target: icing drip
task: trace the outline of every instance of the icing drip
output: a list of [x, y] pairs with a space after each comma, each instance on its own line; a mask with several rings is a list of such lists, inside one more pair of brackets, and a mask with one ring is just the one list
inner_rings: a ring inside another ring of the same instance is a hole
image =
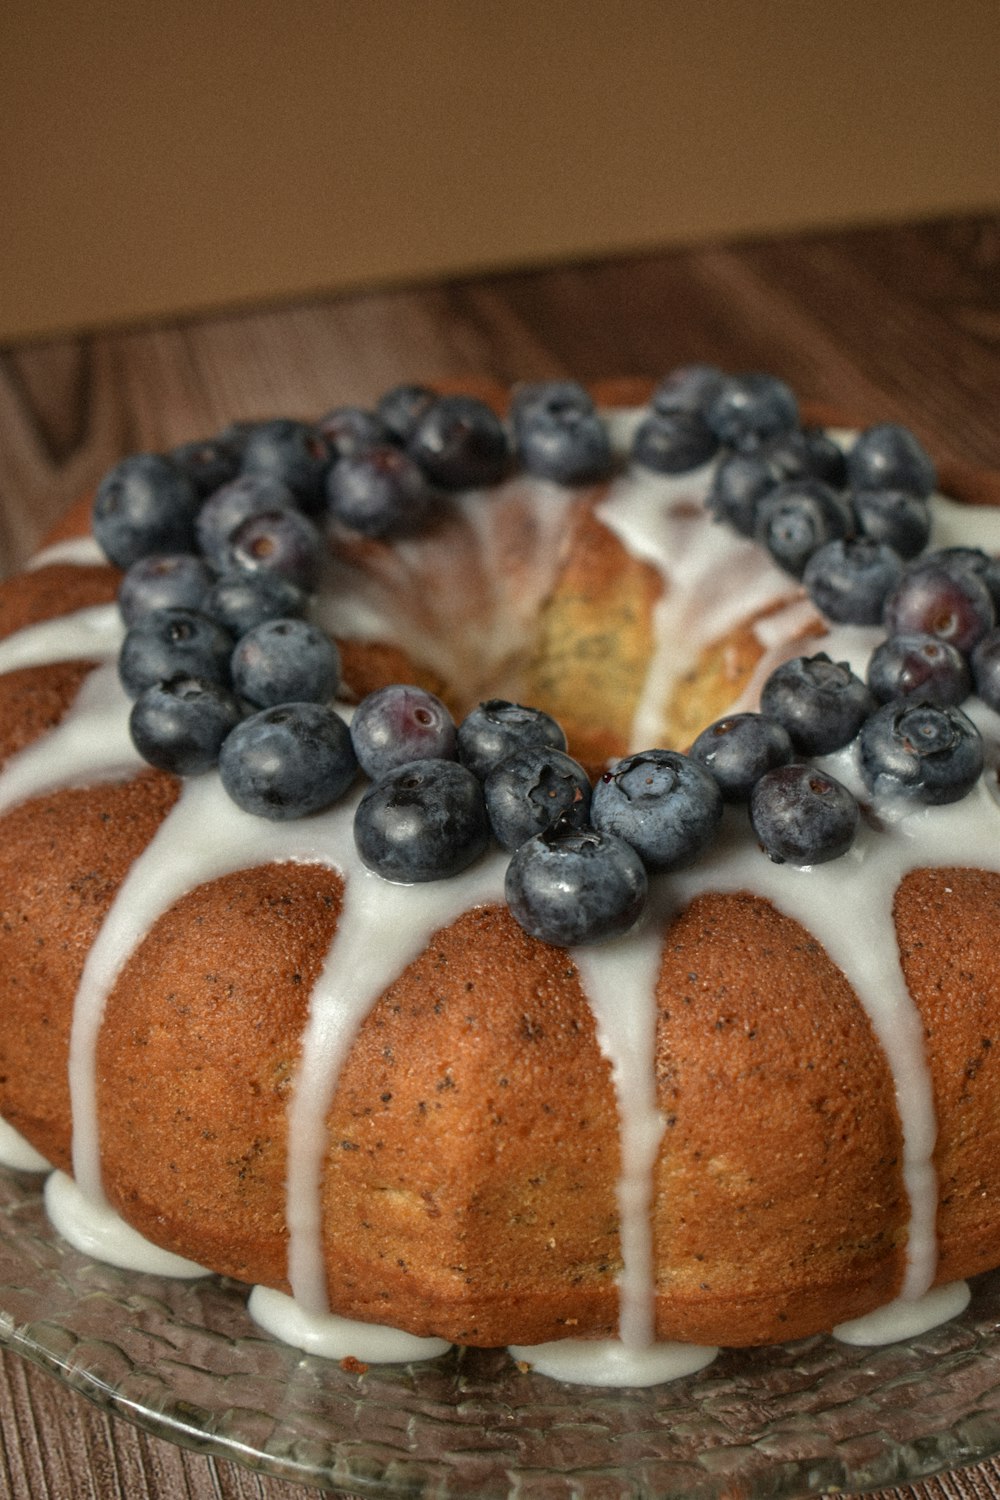
[[682, 478], [664, 478], [633, 468], [617, 481], [595, 513], [633, 555], [652, 564], [660, 573], [664, 587], [653, 614], [655, 645], [632, 724], [631, 749], [640, 750], [661, 743], [664, 710], [680, 677], [695, 663], [701, 650], [759, 611], [769, 610], [798, 593], [797, 587], [760, 546], [715, 523], [702, 503], [713, 470], [708, 466]]
[[57, 1170], [47, 1177], [44, 1192], [46, 1210], [53, 1225], [65, 1239], [84, 1255], [119, 1268], [153, 1275], [184, 1279], [195, 1279], [210, 1273], [197, 1264], [154, 1245], [126, 1223], [104, 1203], [95, 1201], [84, 1193], [73, 1179]]
[[353, 805], [326, 817], [338, 825], [330, 842], [345, 878], [343, 905], [336, 933], [323, 970], [314, 987], [289, 1114], [288, 1222], [289, 1226], [289, 1279], [297, 1302], [311, 1315], [328, 1312], [322, 1242], [322, 1169], [327, 1146], [326, 1119], [343, 1063], [361, 1024], [379, 995], [425, 949], [433, 935], [472, 906], [502, 901], [505, 858], [499, 854], [487, 856], [461, 878], [408, 886], [389, 884], [365, 869], [355, 851], [351, 829]]
[[107, 661], [117, 658], [124, 635], [124, 629], [116, 604], [105, 604], [85, 608], [57, 618], [25, 627], [0, 642], [0, 673], [62, 661], [88, 659]]
[[100, 546], [92, 535], [68, 538], [44, 547], [31, 558], [27, 565], [28, 570], [33, 571], [39, 568], [56, 564], [66, 564], [80, 566], [108, 565], [108, 559]]
[[53, 730], [8, 760], [0, 773], [0, 814], [27, 800], [61, 788], [94, 784], [100, 781], [123, 779], [147, 767], [133, 745], [128, 729], [129, 701], [121, 688], [115, 666], [107, 665], [96, 669], [85, 678], [70, 710]]
[[346, 816], [345, 809], [288, 824], [272, 823], [243, 812], [228, 798], [216, 774], [186, 780], [178, 800], [130, 871], [118, 892], [86, 960], [74, 1012], [70, 1051], [70, 1086], [73, 1115], [73, 1174], [87, 1196], [102, 1201], [95, 1093], [95, 1052], [106, 1000], [128, 958], [158, 918], [191, 889], [224, 875], [273, 861], [292, 860], [333, 864], [329, 851], [339, 845], [339, 824]]
[[531, 1346], [511, 1346], [509, 1352], [516, 1361], [523, 1362], [542, 1375], [568, 1383], [617, 1388], [646, 1387], [678, 1379], [703, 1369], [715, 1358], [718, 1351], [714, 1348], [667, 1342], [636, 1349], [616, 1340], [574, 1340], [570, 1339]]
[[654, 1169], [665, 1122], [657, 1107], [655, 1063], [656, 988], [661, 962], [663, 931], [659, 915], [647, 910], [641, 929], [619, 940], [591, 948], [572, 950], [596, 1023], [598, 1041], [603, 1055], [610, 1060], [619, 1116], [621, 1167], [617, 1188], [623, 1268], [620, 1277], [619, 1338], [631, 1350], [651, 1345], [655, 1336], [655, 1285], [651, 1217]]
[[352, 1358], [368, 1363], [403, 1363], [434, 1358], [446, 1352], [452, 1346], [446, 1341], [435, 1338], [423, 1338], [386, 1326], [365, 1323], [328, 1314], [309, 1314], [295, 1299], [271, 1288], [255, 1286], [248, 1301], [248, 1311], [257, 1324], [274, 1337], [314, 1355], [339, 1360]]
[[967, 1282], [957, 1282], [934, 1288], [920, 1297], [910, 1300], [901, 1297], [872, 1313], [836, 1326], [832, 1335], [843, 1343], [862, 1346], [884, 1345], [916, 1337], [960, 1315], [970, 1301], [971, 1293]]
[[51, 1164], [11, 1125], [7, 1121], [0, 1119], [0, 1165], [15, 1170], [30, 1172], [51, 1172]]

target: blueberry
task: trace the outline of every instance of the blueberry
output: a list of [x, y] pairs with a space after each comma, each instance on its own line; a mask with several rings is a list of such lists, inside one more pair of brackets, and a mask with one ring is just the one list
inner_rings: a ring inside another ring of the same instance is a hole
[[717, 519], [726, 522], [746, 536], [754, 536], [761, 502], [781, 484], [798, 480], [817, 480], [834, 489], [843, 484], [845, 461], [840, 449], [821, 429], [808, 428], [784, 433], [760, 445], [751, 453], [736, 452], [724, 457], [718, 465], [706, 503]]
[[420, 419], [437, 398], [436, 394], [428, 388], [419, 384], [404, 383], [394, 386], [377, 401], [376, 413], [395, 441], [406, 444]]
[[363, 863], [387, 880], [404, 883], [421, 882], [447, 878], [461, 872], [483, 853], [489, 841], [489, 826], [481, 785], [472, 773], [454, 761], [432, 759], [414, 761], [390, 771], [367, 789], [356, 810], [354, 830], [356, 844]]
[[712, 841], [722, 816], [723, 798], [714, 777], [694, 760], [675, 751], [654, 749], [624, 758], [603, 775], [594, 788], [591, 810], [592, 825], [601, 832], [613, 833], [633, 846], [650, 870], [668, 870], [686, 866]]
[[277, 822], [297, 818], [322, 810], [342, 797], [356, 777], [357, 766], [347, 724], [332, 708], [316, 703], [289, 703], [263, 710], [238, 724], [223, 743], [219, 759], [220, 776], [230, 798], [245, 811]]
[[994, 559], [982, 548], [969, 545], [955, 545], [948, 547], [934, 549], [929, 559], [943, 566], [955, 576], [970, 572], [983, 577], [994, 564]]
[[543, 711], [503, 700], [486, 700], [473, 709], [459, 725], [457, 733], [458, 759], [479, 778], [484, 779], [493, 766], [518, 750], [532, 746], [545, 746], [566, 750], [566, 737], [558, 723]]
[[565, 947], [606, 941], [625, 934], [641, 915], [648, 893], [648, 879], [640, 857], [628, 843], [611, 834], [559, 826], [523, 842], [512, 856], [505, 879], [505, 895], [512, 915], [531, 936], [553, 945]]
[[140, 558], [153, 553], [188, 552], [194, 550], [194, 520], [199, 504], [199, 496], [193, 482], [180, 466], [161, 454], [145, 453], [125, 458], [107, 473], [101, 481], [93, 505], [93, 534], [110, 561], [125, 570]]
[[237, 444], [218, 437], [184, 443], [170, 450], [169, 457], [188, 475], [200, 497], [204, 498], [236, 477], [239, 466], [241, 449]]
[[363, 771], [374, 780], [399, 767], [415, 760], [454, 759], [456, 754], [456, 728], [448, 709], [434, 694], [414, 686], [398, 684], [386, 686], [367, 695], [356, 708], [351, 721], [351, 734], [358, 760]]
[[942, 805], [959, 800], [971, 790], [982, 772], [984, 757], [981, 736], [972, 721], [956, 706], [943, 707], [914, 700], [898, 700], [884, 705], [864, 723], [860, 736], [860, 768], [866, 784], [877, 796], [906, 798], [930, 805]]
[[747, 801], [754, 785], [764, 773], [792, 761], [794, 748], [787, 730], [776, 721], [761, 714], [747, 712], [727, 716], [710, 725], [698, 735], [690, 750], [690, 757], [713, 775], [725, 801]]
[[328, 635], [316, 626], [299, 618], [282, 618], [262, 623], [242, 636], [231, 655], [231, 673], [234, 690], [249, 703], [260, 708], [291, 702], [326, 702], [335, 696], [340, 680], [340, 660], [337, 648]]
[[923, 633], [935, 635], [966, 655], [995, 622], [994, 605], [986, 584], [974, 572], [951, 569], [935, 560], [937, 554], [930, 554], [927, 559], [910, 565], [899, 584], [886, 600], [883, 621], [888, 634]]
[[311, 512], [322, 503], [325, 475], [332, 458], [331, 447], [314, 425], [291, 419], [274, 419], [255, 426], [248, 435], [242, 452], [242, 469], [244, 473], [266, 476], [287, 485], [301, 505]]
[[327, 500], [330, 514], [345, 526], [372, 539], [414, 532], [427, 523], [437, 504], [437, 496], [419, 465], [399, 447], [385, 444], [338, 459], [329, 471], [326, 483]]
[[225, 684], [229, 682], [229, 662], [233, 647], [230, 635], [208, 617], [190, 609], [168, 608], [145, 615], [126, 632], [119, 658], [119, 675], [123, 686], [130, 697], [135, 698], [147, 687], [180, 675], [194, 676]]
[[960, 704], [972, 692], [972, 681], [966, 659], [952, 646], [932, 635], [914, 633], [891, 636], [877, 646], [868, 662], [867, 681], [875, 696], [881, 702], [916, 696], [940, 706]]
[[205, 501], [196, 519], [195, 528], [199, 548], [211, 565], [220, 571], [225, 569], [230, 539], [235, 531], [252, 516], [296, 509], [295, 497], [286, 485], [266, 475], [244, 475], [223, 486]]
[[562, 751], [549, 747], [531, 747], [515, 753], [494, 767], [486, 778], [484, 788], [487, 810], [494, 835], [503, 848], [514, 850], [527, 839], [553, 826], [562, 818], [566, 827], [580, 828], [586, 825], [591, 801], [590, 781], [582, 767]]
[[515, 434], [520, 435], [523, 427], [542, 417], [558, 420], [590, 416], [596, 413], [595, 403], [587, 390], [577, 382], [569, 380], [549, 380], [521, 384], [513, 390], [508, 416]]
[[851, 485], [857, 490], [874, 489], [898, 489], [925, 499], [933, 491], [936, 481], [934, 465], [922, 446], [910, 430], [897, 424], [887, 423], [870, 427], [858, 437], [848, 453], [848, 474]]
[[252, 434], [258, 429], [267, 425], [266, 419], [239, 419], [229, 422], [218, 435], [219, 442], [233, 449], [241, 461], [247, 443]]
[[875, 700], [867, 685], [851, 671], [847, 663], [834, 663], [824, 652], [811, 657], [798, 657], [784, 663], [769, 676], [762, 689], [760, 701], [761, 712], [785, 726], [797, 751], [815, 755], [829, 753], [849, 743], [858, 732], [864, 720], [876, 707]]
[[911, 560], [920, 554], [928, 544], [931, 528], [931, 512], [927, 499], [899, 489], [862, 489], [852, 493], [850, 501], [856, 527], [859, 533], [875, 541], [885, 542], [905, 560]]
[[126, 625], [131, 626], [143, 615], [158, 609], [173, 607], [200, 609], [212, 582], [212, 574], [202, 559], [191, 553], [151, 554], [133, 563], [124, 576], [118, 592], [119, 611]]
[[359, 407], [341, 406], [329, 410], [316, 424], [316, 428], [327, 443], [333, 458], [349, 456], [395, 441], [394, 435], [377, 414]]
[[708, 462], [717, 452], [718, 440], [699, 412], [678, 410], [670, 412], [651, 411], [640, 423], [633, 438], [631, 454], [636, 463], [657, 473], [678, 474], [690, 472]]
[[941, 565], [954, 577], [972, 573], [985, 585], [993, 601], [995, 614], [1000, 618], [1000, 559], [995, 558], [980, 548], [968, 546], [954, 546], [935, 550], [927, 559]]
[[540, 408], [523, 415], [517, 429], [517, 449], [520, 460], [528, 473], [564, 485], [577, 485], [594, 482], [607, 476], [613, 466], [610, 437], [605, 423], [596, 411], [571, 410], [556, 412]]
[[757, 511], [755, 534], [758, 541], [767, 548], [778, 564], [795, 577], [800, 578], [811, 555], [828, 542], [846, 536], [849, 528], [847, 511], [834, 490], [819, 480], [807, 478], [783, 482], [761, 501]]
[[496, 414], [482, 402], [470, 397], [446, 396], [436, 400], [421, 417], [408, 441], [408, 450], [433, 483], [447, 490], [495, 485], [507, 474], [510, 457], [505, 429]]
[[1000, 627], [994, 627], [978, 641], [971, 654], [971, 665], [976, 694], [987, 706], [996, 711], [1000, 711]]
[[708, 408], [720, 393], [726, 380], [723, 373], [713, 365], [693, 364], [676, 368], [665, 376], [655, 388], [650, 399], [650, 406], [656, 413], [671, 414], [680, 412], [693, 413], [704, 416]]
[[792, 390], [778, 378], [758, 372], [726, 378], [721, 389], [707, 409], [707, 420], [721, 443], [740, 448], [753, 448], [762, 442], [795, 428], [799, 421], [798, 405]]
[[250, 572], [274, 572], [304, 590], [310, 591], [317, 582], [322, 562], [323, 544], [319, 531], [304, 514], [296, 510], [275, 510], [252, 515], [233, 532], [226, 547], [223, 571], [240, 568]]
[[852, 794], [839, 781], [814, 767], [795, 763], [772, 769], [756, 783], [750, 798], [750, 816], [753, 829], [768, 856], [775, 862], [806, 866], [824, 863], [844, 855], [853, 842], [859, 824], [859, 807]]
[[705, 502], [715, 519], [729, 525], [744, 536], [753, 537], [756, 531], [758, 514], [761, 504], [782, 483], [782, 476], [763, 451], [752, 454], [734, 454], [725, 458], [718, 464]]
[[276, 573], [264, 572], [247, 572], [241, 568], [221, 574], [202, 601], [201, 610], [237, 638], [268, 620], [301, 616], [305, 610], [308, 596], [304, 590]]
[[887, 544], [864, 539], [854, 540], [835, 539], [821, 547], [809, 558], [802, 576], [804, 587], [815, 604], [830, 621], [873, 626], [881, 621], [886, 598], [902, 579], [903, 561]]
[[216, 764], [223, 741], [240, 720], [241, 712], [235, 696], [221, 684], [198, 677], [181, 675], [154, 684], [141, 691], [131, 710], [129, 725], [132, 740], [142, 756], [151, 764], [163, 770], [182, 776], [200, 775]]
[[837, 490], [845, 485], [847, 472], [845, 455], [834, 439], [820, 427], [808, 426], [785, 432], [770, 440], [762, 449], [771, 465], [786, 479], [808, 477], [819, 479]]

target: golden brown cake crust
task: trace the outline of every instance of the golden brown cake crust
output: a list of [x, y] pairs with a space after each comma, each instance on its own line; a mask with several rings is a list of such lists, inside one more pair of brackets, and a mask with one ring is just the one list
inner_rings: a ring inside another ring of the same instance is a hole
[[331, 1114], [324, 1195], [331, 1304], [361, 1307], [360, 1316], [382, 1321], [404, 1317], [406, 1327], [467, 1343], [539, 1342], [579, 1331], [611, 1334], [618, 1314], [614, 1276], [620, 1266], [615, 1186], [620, 1169], [614, 1091], [577, 972], [565, 952], [529, 940], [504, 908], [473, 909], [432, 939], [425, 953], [393, 984], [365, 1022], [339, 1083]]
[[848, 1318], [895, 1295], [903, 1272], [908, 1206], [901, 1173], [902, 1144], [890, 1073], [864, 1011], [843, 975], [805, 929], [758, 897], [739, 894], [701, 896], [674, 921], [667, 934], [658, 992], [657, 1077], [667, 1132], [657, 1176], [653, 1226], [659, 1265], [659, 1336], [703, 1343], [755, 1343], [794, 1337]]
[[55, 563], [9, 577], [0, 587], [0, 640], [25, 627], [94, 605], [114, 602], [122, 575], [118, 570], [105, 565], [83, 566], [65, 563]]
[[57, 725], [71, 706], [84, 679], [97, 664], [84, 660], [57, 663], [46, 666], [23, 668], [0, 676], [0, 764]]
[[124, 877], [176, 800], [179, 787], [174, 779], [152, 771], [127, 782], [80, 790], [63, 790], [16, 807], [4, 817], [0, 849], [0, 965], [6, 996], [0, 1015], [0, 1115], [24, 1134], [54, 1165], [70, 1168], [71, 1127], [68, 1074], [69, 1037], [74, 998], [87, 954]]

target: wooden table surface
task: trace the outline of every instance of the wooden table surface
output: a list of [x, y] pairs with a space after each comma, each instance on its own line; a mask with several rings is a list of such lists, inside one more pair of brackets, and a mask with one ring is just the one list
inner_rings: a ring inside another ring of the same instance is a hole
[[[234, 417], [317, 412], [343, 402], [368, 402], [395, 381], [485, 375], [508, 381], [555, 376], [659, 375], [675, 364], [696, 360], [779, 373], [803, 396], [832, 403], [864, 421], [907, 420], [938, 456], [1000, 467], [1000, 216], [946, 222], [785, 238], [366, 293], [269, 310], [217, 314], [166, 326], [111, 331], [0, 351], [0, 571], [10, 571], [26, 558], [60, 510], [128, 449], [164, 447], [212, 432]], [[33, 1367], [10, 1355], [0, 1357], [0, 1491], [19, 1500], [66, 1500], [67, 1496], [167, 1500], [294, 1500], [308, 1492], [296, 1484], [259, 1477], [233, 1464], [187, 1453], [104, 1415]], [[994, 1461], [882, 1496], [1000, 1497], [1000, 1466]]]

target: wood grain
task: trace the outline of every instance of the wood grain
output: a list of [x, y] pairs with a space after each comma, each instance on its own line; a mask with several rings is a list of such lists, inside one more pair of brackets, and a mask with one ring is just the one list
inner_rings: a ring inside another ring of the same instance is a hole
[[[589, 380], [620, 374], [656, 377], [677, 363], [703, 359], [734, 369], [768, 368], [788, 378], [801, 395], [854, 413], [860, 423], [893, 417], [911, 422], [938, 457], [1000, 468], [1000, 217], [982, 217], [704, 248], [399, 289], [0, 350], [0, 573], [20, 566], [59, 513], [125, 451], [164, 447], [214, 431], [233, 417], [320, 412], [345, 401], [366, 403], [395, 381], [488, 376], [505, 382], [563, 374]], [[70, 1495], [114, 1500], [291, 1500], [307, 1490], [172, 1447], [111, 1419], [18, 1358], [0, 1354], [0, 1491], [19, 1500], [63, 1500]], [[992, 1462], [919, 1485], [880, 1492], [883, 1497], [937, 1500], [1000, 1497], [1000, 1466]]]
[[592, 380], [615, 374], [659, 375], [674, 364], [700, 358], [731, 368], [765, 368], [785, 375], [802, 395], [855, 412], [859, 420], [906, 419], [941, 457], [1000, 464], [1000, 304], [1000, 224], [993, 218], [885, 230], [845, 232], [596, 263], [358, 296], [7, 350], [0, 354], [0, 539], [4, 569], [18, 565], [61, 509], [125, 451], [164, 447], [212, 431], [234, 417], [317, 412], [341, 402], [368, 402], [394, 380], [489, 375], [505, 382], [561, 374]]

